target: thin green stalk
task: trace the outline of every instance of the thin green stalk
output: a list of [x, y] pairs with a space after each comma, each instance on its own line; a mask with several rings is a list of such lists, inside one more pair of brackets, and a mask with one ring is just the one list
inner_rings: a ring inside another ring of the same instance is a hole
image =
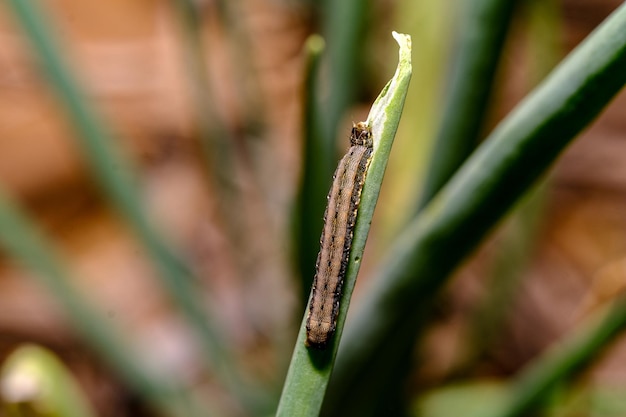
[[452, 176], [478, 144], [484, 125], [498, 65], [512, 20], [514, 8], [517, 2], [513, 0], [472, 0], [463, 3], [463, 10], [455, 48], [456, 56], [454, 60], [443, 114], [418, 205], [418, 210], [422, 209], [445, 184]]
[[425, 314], [434, 295], [444, 284], [450, 274], [505, 214], [546, 171], [559, 154], [604, 108], [626, 82], [626, 4], [620, 7], [553, 71], [550, 76], [510, 113], [415, 220], [408, 225], [393, 247], [378, 273], [376, 281], [365, 296], [361, 309], [346, 329], [336, 365], [328, 408], [337, 409], [356, 393], [360, 399], [375, 395], [383, 390], [389, 372], [397, 372], [399, 366], [405, 366], [416, 333], [417, 323]]
[[[243, 98], [240, 104], [243, 108], [243, 115], [241, 119], [245, 121], [247, 129], [261, 126], [266, 119], [266, 113], [264, 103], [266, 98], [260, 84], [258, 73], [255, 69], [255, 64], [252, 59], [253, 55], [251, 38], [253, 34], [252, 27], [247, 19], [242, 19], [246, 14], [246, 4], [242, 2], [235, 2], [228, 0], [218, 0], [217, 4], [220, 16], [228, 39], [231, 43], [234, 63], [233, 69], [239, 82], [234, 86], [237, 90], [236, 95]], [[253, 151], [249, 156], [254, 159], [255, 155]]]
[[[545, 179], [533, 189], [515, 209], [511, 216], [507, 219], [498, 242], [487, 284], [488, 291], [470, 320], [470, 338], [465, 366], [471, 366], [497, 336], [501, 327], [505, 323], [507, 315], [531, 256], [531, 250], [542, 220], [546, 195], [549, 188], [549, 180]], [[559, 47], [558, 37], [560, 25], [560, 17], [555, 0], [531, 0], [524, 4], [528, 22], [529, 44], [525, 53], [529, 58], [529, 71], [532, 75], [531, 82], [536, 84], [552, 70], [562, 55]]]
[[123, 380], [154, 407], [171, 416], [191, 416], [200, 417], [206, 414], [186, 396], [183, 391], [161, 375], [153, 374], [142, 366], [138, 355], [122, 342], [123, 338], [114, 328], [110, 321], [105, 321], [86, 298], [76, 290], [72, 284], [74, 280], [54, 252], [52, 247], [21, 212], [0, 190], [0, 244], [14, 257], [35, 271], [34, 277], [54, 296], [69, 322], [78, 333]]
[[[235, 154], [234, 146], [236, 142], [234, 138], [218, 116], [215, 100], [212, 100], [212, 93], [207, 75], [202, 34], [202, 17], [198, 4], [191, 0], [177, 0], [174, 4], [183, 33], [184, 64], [188, 72], [189, 87], [195, 112], [195, 119], [198, 125], [198, 132], [208, 167], [211, 171], [212, 178], [216, 181], [220, 194], [231, 200], [237, 192], [237, 187], [234, 182]], [[231, 213], [226, 213], [226, 220]]]
[[[354, 0], [335, 1], [327, 0], [325, 4], [325, 19], [326, 25], [324, 32], [328, 47], [328, 69], [329, 97], [323, 108], [323, 127], [328, 149], [334, 149], [333, 145], [337, 132], [337, 128], [346, 110], [354, 101], [362, 72], [360, 68], [363, 64], [363, 36], [366, 30], [367, 18], [367, 13], [370, 8], [370, 1]], [[332, 174], [332, 169], [324, 178]]]
[[[324, 212], [326, 201], [323, 197], [328, 191], [330, 177], [327, 173], [332, 172], [334, 152], [330, 152], [326, 145], [326, 139], [322, 132], [318, 87], [320, 59], [325, 46], [324, 40], [318, 35], [312, 35], [307, 40], [305, 47], [307, 58], [304, 92], [305, 97], [304, 116], [303, 176], [295, 215], [296, 242], [298, 265], [301, 278], [303, 304], [307, 302], [314, 274], [316, 258], [319, 247], [319, 233], [322, 228]], [[325, 178], [325, 181], [318, 181], [319, 178]]]
[[374, 151], [363, 189], [352, 245], [337, 322], [336, 334], [328, 346], [322, 350], [310, 349], [305, 346], [306, 332], [306, 310], [301, 326], [278, 408], [277, 416], [286, 417], [309, 416], [318, 416], [320, 411], [333, 366], [352, 292], [354, 288], [373, 214], [391, 148], [400, 118], [411, 74], [411, 45], [409, 36], [393, 33], [400, 46], [400, 61], [393, 79], [386, 85], [372, 107], [367, 122], [371, 128], [374, 141]]
[[56, 44], [49, 25], [37, 4], [31, 0], [9, 0], [7, 2], [22, 27], [34, 50], [40, 58], [42, 68], [48, 77], [77, 132], [76, 137], [98, 180], [114, 204], [135, 233], [158, 269], [161, 282], [185, 315], [196, 334], [203, 351], [203, 357], [206, 362], [222, 379], [231, 388], [237, 388], [239, 384], [233, 371], [232, 361], [216, 328], [216, 323], [210, 323], [205, 313], [202, 300], [193, 284], [194, 280], [189, 269], [168, 246], [149, 221], [142, 206], [137, 190], [136, 181], [121, 155], [114, 146], [115, 140], [88, 102], [72, 76], [68, 67], [61, 57], [60, 49]]
[[520, 417], [528, 414], [537, 406], [551, 395], [552, 391], [559, 383], [570, 379], [580, 374], [599, 357], [602, 351], [626, 329], [626, 297], [622, 294], [612, 303], [602, 317], [594, 317], [592, 321], [558, 344], [527, 365], [511, 386], [510, 396], [508, 400], [494, 417]]
[[453, 34], [458, 18], [456, 11], [459, 4], [456, 0], [430, 1], [399, 0], [394, 7], [394, 22], [400, 28], [406, 28], [405, 32], [411, 34], [414, 43], [413, 60], [420, 63], [414, 67], [410, 89], [403, 113], [412, 115], [404, 119], [399, 128], [397, 140], [389, 163], [388, 180], [382, 192], [386, 203], [379, 207], [377, 215], [378, 220], [377, 237], [370, 250], [378, 256], [384, 253], [410, 219], [419, 194], [419, 186], [423, 181], [434, 139], [442, 112], [443, 97]]
[[204, 43], [202, 37], [202, 17], [198, 6], [193, 0], [177, 0], [174, 4], [183, 34], [184, 63], [188, 74], [189, 85], [198, 133], [206, 165], [219, 197], [217, 206], [220, 218], [226, 225], [225, 230], [234, 246], [240, 248], [244, 237], [244, 230], [239, 213], [231, 208], [241, 206], [238, 202], [241, 192], [240, 188], [235, 180], [238, 176], [236, 170], [237, 164], [236, 140], [218, 116], [216, 104], [207, 75], [207, 67], [205, 62]]

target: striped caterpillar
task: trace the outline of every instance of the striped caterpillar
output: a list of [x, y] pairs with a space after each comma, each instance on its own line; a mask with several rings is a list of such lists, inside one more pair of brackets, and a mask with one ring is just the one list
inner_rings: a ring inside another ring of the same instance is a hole
[[350, 253], [359, 204], [364, 183], [373, 150], [373, 142], [370, 127], [364, 122], [353, 124], [350, 138], [351, 146], [346, 154], [341, 160], [334, 174], [331, 188], [327, 198], [328, 202], [324, 216], [324, 225], [320, 241], [320, 250], [316, 264], [316, 271], [313, 283], [312, 292], [306, 324], [307, 333], [306, 346], [323, 350], [334, 335], [343, 285]]

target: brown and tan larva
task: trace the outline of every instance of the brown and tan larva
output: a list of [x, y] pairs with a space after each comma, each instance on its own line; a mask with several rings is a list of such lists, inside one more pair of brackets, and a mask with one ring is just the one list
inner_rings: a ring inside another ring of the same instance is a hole
[[316, 263], [316, 272], [313, 283], [312, 292], [306, 324], [307, 333], [306, 346], [324, 350], [334, 334], [345, 275], [351, 249], [353, 235], [361, 194], [373, 149], [373, 142], [370, 128], [364, 121], [353, 125], [350, 139], [351, 145], [346, 155], [341, 159], [333, 177], [333, 184], [327, 197], [328, 201], [324, 217], [324, 225], [320, 241], [321, 248]]

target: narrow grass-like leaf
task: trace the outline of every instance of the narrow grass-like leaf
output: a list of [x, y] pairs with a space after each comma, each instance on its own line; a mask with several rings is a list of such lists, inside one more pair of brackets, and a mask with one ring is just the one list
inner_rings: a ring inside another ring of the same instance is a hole
[[472, 0], [463, 3], [463, 10], [455, 48], [456, 56], [453, 63], [444, 111], [435, 142], [418, 207], [421, 210], [445, 184], [477, 145], [483, 128], [496, 72], [511, 22], [516, 4], [514, 0]]
[[[257, 71], [254, 57], [252, 37], [257, 34], [254, 30], [254, 26], [249, 24], [249, 20], [241, 18], [246, 14], [246, 4], [241, 2], [235, 2], [228, 0], [216, 0], [218, 18], [225, 30], [224, 34], [228, 41], [234, 64], [232, 69], [237, 80], [235, 84], [236, 96], [241, 98], [239, 103], [243, 113], [241, 117], [246, 129], [255, 129], [262, 128], [267, 119], [265, 102], [267, 95], [261, 87], [260, 77]], [[244, 140], [252, 138], [252, 142], [259, 140], [253, 135], [245, 135]], [[250, 157], [263, 157], [264, 154], [255, 155], [252, 151]], [[182, 0], [186, 2], [193, 2], [193, 0]], [[196, 2], [198, 6], [207, 6]], [[253, 145], [251, 141], [248, 146]]]
[[529, 414], [533, 409], [550, 395], [557, 384], [565, 381], [584, 371], [593, 361], [599, 357], [602, 351], [626, 329], [626, 296], [622, 295], [617, 297], [600, 316], [595, 316], [581, 328], [576, 330], [562, 341], [526, 366], [522, 372], [514, 380], [511, 386], [509, 399], [493, 417], [520, 417]]
[[188, 77], [188, 85], [192, 100], [199, 137], [205, 156], [208, 168], [220, 191], [228, 197], [235, 187], [231, 179], [235, 177], [233, 170], [236, 165], [233, 161], [235, 151], [233, 147], [235, 142], [217, 114], [217, 104], [213, 96], [208, 78], [204, 52], [205, 48], [202, 31], [202, 14], [199, 5], [191, 0], [175, 0], [174, 5], [181, 28], [183, 37], [182, 42], [184, 54], [183, 60]]
[[294, 227], [296, 231], [294, 238], [302, 287], [302, 304], [306, 303], [312, 282], [315, 269], [315, 262], [319, 248], [319, 239], [318, 234], [322, 227], [322, 215], [327, 201], [323, 197], [327, 194], [329, 183], [329, 172], [332, 172], [332, 164], [334, 153], [334, 147], [328, 147], [322, 127], [322, 118], [319, 99], [319, 72], [321, 55], [325, 47], [325, 41], [318, 35], [310, 35], [305, 45], [305, 51], [307, 58], [304, 89], [304, 126], [303, 171], [300, 192], [294, 215]]
[[398, 136], [389, 162], [388, 177], [381, 197], [386, 202], [377, 208], [377, 237], [370, 249], [378, 259], [387, 249], [411, 218], [419, 195], [419, 185], [423, 183], [435, 134], [441, 118], [449, 57], [451, 53], [453, 30], [457, 27], [458, 13], [453, 12], [456, 8], [455, 3], [448, 1], [426, 2], [418, 2], [411, 0], [399, 0], [395, 6], [394, 20], [399, 28], [406, 28], [405, 33], [411, 34], [413, 41], [413, 61], [420, 64], [414, 66], [411, 83], [403, 112], [407, 115], [399, 127]]
[[[467, 348], [466, 364], [475, 363], [475, 359], [491, 344], [505, 322], [532, 254], [532, 248], [543, 217], [545, 201], [549, 187], [549, 179], [545, 179], [525, 196], [523, 201], [516, 206], [513, 212], [506, 221], [503, 232], [499, 238], [487, 283], [489, 290], [470, 319], [470, 338]], [[552, 70], [562, 55], [558, 46], [560, 18], [556, 0], [533, 0], [524, 4], [525, 11], [528, 16], [529, 46], [526, 55], [540, 58], [530, 61], [529, 72], [534, 83], [538, 83], [542, 79]]]
[[344, 289], [337, 322], [337, 329], [334, 337], [325, 350], [308, 349], [305, 345], [306, 333], [306, 310], [300, 329], [278, 409], [277, 416], [318, 416], [320, 411], [333, 366], [334, 360], [348, 309], [350, 297], [354, 288], [373, 214], [391, 148], [402, 110], [411, 74], [411, 44], [409, 36], [393, 33], [400, 46], [400, 60], [394, 77], [384, 88], [372, 107], [367, 122], [371, 127], [374, 140], [374, 151], [363, 190], [348, 266], [344, 283]]
[[113, 325], [105, 321], [84, 296], [77, 291], [71, 283], [73, 280], [63, 264], [58, 259], [53, 249], [13, 203], [0, 190], [0, 244], [15, 258], [35, 271], [34, 277], [55, 297], [72, 326], [83, 338], [115, 371], [132, 388], [155, 407], [172, 416], [188, 416], [201, 417], [205, 413], [188, 400], [181, 389], [172, 385], [170, 381], [149, 372], [141, 366], [138, 356], [122, 341], [121, 334], [113, 329]]
[[[443, 285], [450, 274], [498, 221], [547, 169], [571, 140], [595, 118], [626, 82], [626, 5], [622, 5], [552, 72], [550, 76], [507, 116], [443, 189], [399, 237], [379, 271], [375, 283], [366, 295], [361, 309], [346, 329], [335, 369], [331, 408], [358, 391], [361, 398], [380, 394], [386, 383], [387, 372], [396, 372], [399, 365], [406, 364], [419, 322], [434, 295]], [[376, 366], [380, 357], [385, 358], [384, 365]]]
[[[367, 13], [371, 5], [371, 1], [354, 0], [336, 1], [328, 0], [324, 2], [325, 23], [324, 34], [328, 44], [328, 55], [329, 97], [324, 106], [324, 136], [330, 148], [336, 137], [337, 128], [347, 108], [354, 102], [362, 71], [360, 67], [363, 63], [362, 56], [363, 35], [366, 29]], [[328, 175], [332, 174], [332, 170]]]

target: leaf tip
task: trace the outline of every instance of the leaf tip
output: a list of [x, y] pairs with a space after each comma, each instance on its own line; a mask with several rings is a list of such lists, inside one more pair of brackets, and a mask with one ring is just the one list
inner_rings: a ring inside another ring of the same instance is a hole
[[395, 31], [392, 31], [392, 35], [397, 42], [399, 44], [400, 48], [406, 48], [411, 49], [411, 36], [406, 34], [399, 33]]
[[325, 46], [325, 41], [323, 37], [318, 34], [311, 34], [306, 40], [305, 45], [305, 49], [311, 54], [320, 54], [324, 50]]

